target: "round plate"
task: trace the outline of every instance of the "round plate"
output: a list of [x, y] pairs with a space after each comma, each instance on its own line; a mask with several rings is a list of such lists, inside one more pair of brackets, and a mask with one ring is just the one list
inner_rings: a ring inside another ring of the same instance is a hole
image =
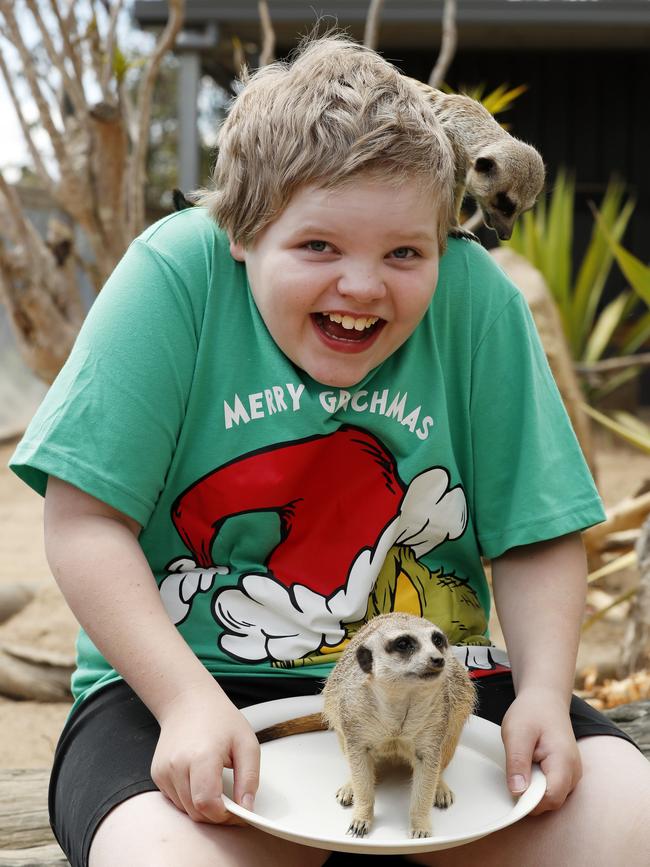
[[[505, 775], [505, 754], [498, 726], [473, 715], [467, 722], [452, 761], [443, 776], [455, 795], [454, 805], [445, 810], [432, 807], [433, 836], [413, 840], [409, 835], [410, 774], [391, 775], [377, 783], [374, 820], [369, 834], [362, 839], [346, 835], [353, 810], [339, 806], [334, 793], [349, 777], [347, 765], [334, 732], [315, 732], [282, 738], [262, 745], [260, 781], [253, 812], [232, 801], [233, 771], [224, 770], [224, 801], [227, 809], [252, 825], [273, 835], [302, 844], [335, 851], [369, 854], [402, 854], [448, 848], [472, 841], [512, 824], [530, 812], [544, 796], [546, 780], [538, 766], [533, 766], [531, 782], [525, 793], [515, 799], [508, 790]], [[251, 706], [241, 710], [256, 731], [285, 720], [322, 710], [322, 695], [284, 699]]]

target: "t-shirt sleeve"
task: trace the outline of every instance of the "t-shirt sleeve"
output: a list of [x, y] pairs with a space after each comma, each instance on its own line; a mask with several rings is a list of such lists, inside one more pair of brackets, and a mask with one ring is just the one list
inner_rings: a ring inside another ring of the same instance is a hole
[[474, 504], [478, 539], [484, 556], [494, 558], [513, 547], [553, 538], [586, 528], [605, 519], [602, 504], [549, 367], [533, 320], [523, 295], [516, 290], [487, 329], [474, 353], [472, 369], [471, 415], [474, 474]]
[[44, 399], [10, 461], [10, 468], [39, 494], [44, 495], [49, 474], [80, 488], [145, 526], [163, 486], [183, 421], [197, 350], [197, 319], [188, 288], [174, 266], [147, 242], [137, 240], [133, 242], [90, 310], [67, 362]]

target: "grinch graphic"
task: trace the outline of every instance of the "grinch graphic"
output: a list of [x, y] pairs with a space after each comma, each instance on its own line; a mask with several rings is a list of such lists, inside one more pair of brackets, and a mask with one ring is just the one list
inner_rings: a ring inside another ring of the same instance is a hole
[[[182, 493], [174, 504], [172, 518], [181, 539], [192, 555], [173, 560], [159, 590], [172, 622], [182, 623], [198, 595], [212, 592], [211, 611], [220, 629], [217, 640], [223, 653], [246, 663], [267, 662], [282, 668], [334, 660], [355, 632], [372, 616], [394, 610], [405, 610], [426, 617], [444, 629], [453, 644], [487, 645], [485, 614], [468, 580], [440, 569], [432, 571], [419, 559], [446, 541], [459, 538], [467, 527], [467, 503], [461, 486], [450, 487], [450, 475], [443, 467], [432, 467], [413, 478], [407, 487], [400, 479], [393, 456], [377, 438], [363, 429], [345, 425], [330, 434], [282, 444], [245, 455], [211, 472]], [[213, 562], [212, 550], [225, 524], [231, 517], [272, 511], [279, 517], [279, 540], [267, 556], [263, 569], [240, 574], [237, 586], [226, 586], [229, 567]]]

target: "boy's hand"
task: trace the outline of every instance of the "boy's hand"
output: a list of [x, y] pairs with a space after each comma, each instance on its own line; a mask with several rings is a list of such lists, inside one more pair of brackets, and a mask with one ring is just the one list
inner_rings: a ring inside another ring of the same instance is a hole
[[222, 824], [241, 824], [240, 820], [227, 811], [223, 802], [222, 771], [224, 767], [234, 769], [234, 801], [251, 810], [259, 781], [260, 748], [256, 736], [247, 720], [233, 704], [218, 693], [202, 690], [178, 697], [166, 710], [160, 721], [161, 733], [151, 766], [152, 778], [163, 794], [195, 821]]
[[518, 795], [525, 791], [530, 782], [532, 761], [539, 763], [546, 777], [546, 793], [531, 815], [537, 815], [546, 811], [560, 808], [581, 777], [582, 772], [580, 755], [571, 726], [566, 704], [556, 693], [536, 689], [530, 693], [520, 692], [503, 719], [501, 731], [506, 753], [506, 770], [508, 785], [513, 794]]

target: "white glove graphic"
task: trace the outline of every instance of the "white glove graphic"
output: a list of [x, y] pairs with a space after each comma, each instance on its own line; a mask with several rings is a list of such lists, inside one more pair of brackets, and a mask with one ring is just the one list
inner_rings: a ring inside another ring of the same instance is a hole
[[225, 575], [229, 573], [228, 567], [220, 566], [205, 568], [197, 568], [195, 561], [189, 558], [180, 558], [169, 564], [168, 569], [170, 573], [161, 583], [159, 588], [162, 601], [172, 622], [178, 624], [183, 621], [189, 612], [194, 596], [199, 592], [205, 592], [211, 589], [214, 582], [215, 575]]
[[411, 481], [401, 505], [399, 519], [400, 531], [394, 543], [412, 548], [416, 557], [420, 557], [449, 539], [455, 539], [461, 536], [466, 527], [468, 518], [465, 494], [460, 486], [449, 490], [450, 476], [444, 468], [436, 467], [420, 474]]

